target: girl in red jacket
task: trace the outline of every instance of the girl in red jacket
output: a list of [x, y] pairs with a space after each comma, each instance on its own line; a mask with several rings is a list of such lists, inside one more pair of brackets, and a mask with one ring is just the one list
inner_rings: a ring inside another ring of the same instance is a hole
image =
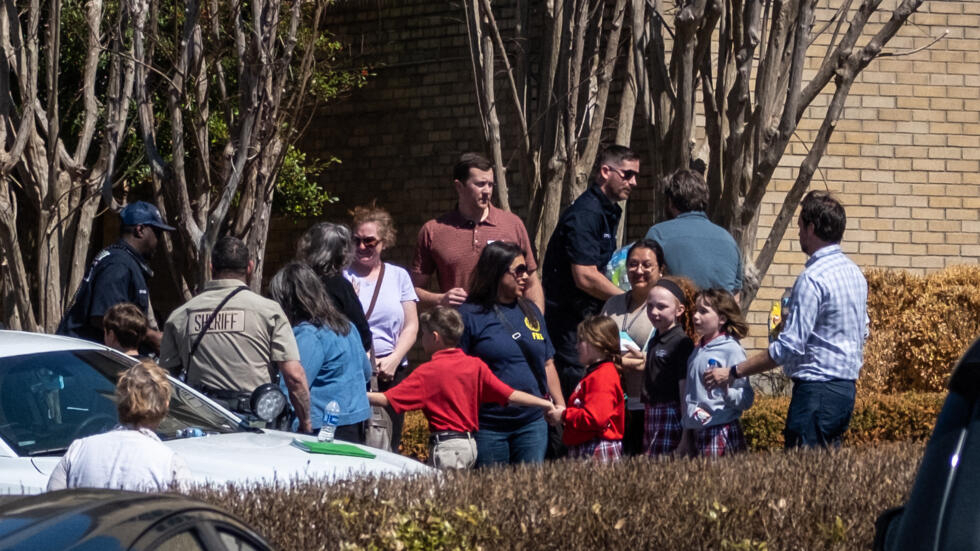
[[604, 462], [618, 460], [622, 452], [622, 439], [624, 427], [625, 401], [620, 377], [621, 363], [619, 327], [609, 316], [596, 316], [587, 318], [579, 324], [577, 332], [578, 340], [577, 350], [580, 363], [587, 366], [585, 375], [569, 398], [567, 410], [553, 409], [550, 415], [564, 423], [563, 442], [569, 449], [569, 457], [592, 458]]

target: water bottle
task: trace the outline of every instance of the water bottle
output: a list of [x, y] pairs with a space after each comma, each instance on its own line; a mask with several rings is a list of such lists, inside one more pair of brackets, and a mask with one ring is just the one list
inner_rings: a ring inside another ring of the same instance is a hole
[[[710, 390], [709, 395], [712, 399], [719, 399], [723, 398], [723, 389], [716, 387]], [[724, 367], [722, 363], [716, 359], [712, 358], [708, 360], [708, 369], [720, 369]]]
[[318, 441], [325, 442], [333, 442], [336, 429], [339, 422], [339, 416], [340, 410], [339, 405], [335, 400], [331, 400], [326, 406], [323, 421], [317, 437]]

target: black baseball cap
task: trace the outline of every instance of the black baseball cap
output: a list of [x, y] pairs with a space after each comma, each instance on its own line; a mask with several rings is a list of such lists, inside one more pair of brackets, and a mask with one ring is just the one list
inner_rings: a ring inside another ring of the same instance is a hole
[[175, 227], [165, 224], [157, 207], [150, 203], [143, 201], [136, 201], [123, 208], [120, 214], [122, 223], [125, 226], [147, 225], [168, 231], [175, 231]]

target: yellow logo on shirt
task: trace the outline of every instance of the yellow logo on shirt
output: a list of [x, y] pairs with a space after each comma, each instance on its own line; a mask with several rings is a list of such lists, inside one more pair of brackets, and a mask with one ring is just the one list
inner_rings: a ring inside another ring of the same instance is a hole
[[524, 319], [525, 326], [532, 332], [531, 335], [533, 340], [544, 340], [544, 338], [540, 331], [540, 323], [537, 319], [533, 320], [533, 321], [526, 317]]

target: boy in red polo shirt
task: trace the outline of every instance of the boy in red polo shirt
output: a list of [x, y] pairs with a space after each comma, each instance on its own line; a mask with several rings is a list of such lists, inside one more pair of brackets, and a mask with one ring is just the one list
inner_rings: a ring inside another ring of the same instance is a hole
[[421, 409], [428, 421], [430, 433], [430, 461], [438, 468], [470, 468], [476, 463], [477, 449], [473, 434], [478, 428], [478, 411], [480, 403], [491, 402], [503, 405], [511, 404], [542, 408], [549, 412], [554, 406], [551, 402], [512, 388], [498, 379], [482, 360], [465, 354], [456, 346], [463, 331], [462, 321], [456, 309], [437, 307], [420, 315], [423, 348], [431, 357], [430, 361], [420, 365], [400, 383], [383, 393], [369, 392], [368, 397], [372, 406], [390, 406], [398, 413], [411, 410]]

